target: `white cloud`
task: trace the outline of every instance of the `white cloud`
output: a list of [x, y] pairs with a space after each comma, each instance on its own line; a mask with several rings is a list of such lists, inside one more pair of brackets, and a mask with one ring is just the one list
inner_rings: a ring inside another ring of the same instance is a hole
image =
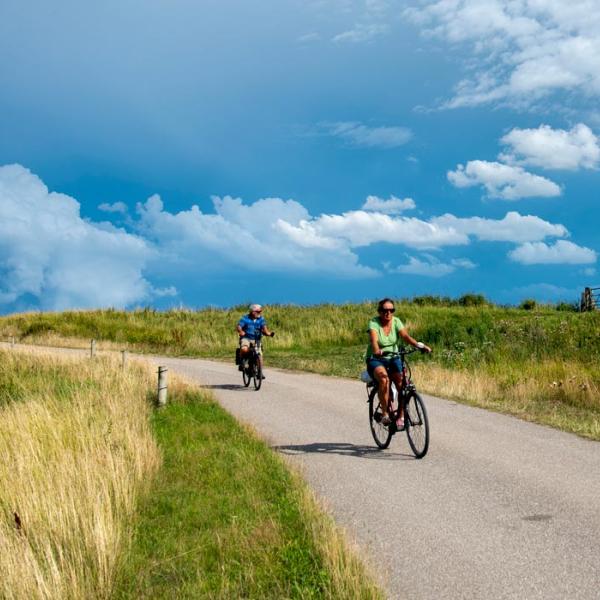
[[352, 122], [324, 122], [319, 124], [319, 127], [331, 136], [340, 138], [349, 144], [356, 147], [377, 148], [388, 149], [398, 147], [404, 145], [411, 139], [412, 135], [410, 129], [404, 127], [392, 126], [388, 126], [370, 127], [359, 122]]
[[175, 214], [166, 211], [160, 197], [155, 195], [136, 208], [140, 219], [138, 225], [139, 231], [152, 240], [160, 250], [164, 261], [175, 263], [180, 271], [198, 274], [234, 266], [261, 272], [296, 272], [328, 274], [338, 277], [371, 277], [377, 274], [375, 270], [359, 264], [358, 258], [343, 241], [323, 239], [312, 231], [302, 229], [301, 224], [311, 217], [305, 208], [296, 201], [276, 198], [261, 199], [247, 206], [238, 198], [213, 196], [214, 214], [205, 214], [196, 206]]
[[517, 212], [510, 211], [500, 220], [477, 217], [459, 218], [451, 214], [447, 214], [431, 219], [431, 223], [435, 224], [443, 228], [451, 229], [469, 236], [473, 236], [482, 241], [510, 242], [519, 243], [543, 240], [547, 237], [563, 237], [568, 236], [568, 231], [562, 224], [552, 224], [534, 215], [522, 215]]
[[99, 226], [81, 218], [77, 201], [69, 196], [49, 191], [40, 179], [21, 165], [0, 166], [0, 305], [17, 305], [27, 308], [37, 307], [55, 310], [104, 306], [124, 307], [150, 298], [154, 291], [142, 273], [152, 254], [151, 249], [143, 239], [106, 224]]
[[503, 162], [535, 166], [550, 169], [558, 169], [577, 170], [583, 168], [592, 169], [598, 167], [600, 160], [600, 148], [597, 138], [589, 127], [581, 123], [575, 126], [569, 131], [559, 129], [555, 130], [545, 124], [536, 129], [513, 129], [501, 139], [501, 143], [508, 147], [506, 152], [499, 157]]
[[441, 277], [455, 272], [457, 268], [462, 268], [471, 269], [477, 267], [474, 263], [467, 259], [454, 259], [447, 263], [443, 262], [431, 255], [425, 254], [421, 259], [409, 255], [409, 263], [397, 266], [389, 271], [393, 273], [400, 273], [432, 277]]
[[495, 101], [528, 104], [555, 91], [566, 90], [579, 90], [583, 96], [593, 97], [600, 95], [600, 13], [597, 0], [573, 0], [566, 2], [558, 0], [428, 0], [405, 11], [405, 15], [423, 28], [425, 35], [445, 39], [454, 44], [467, 45], [475, 54], [473, 74], [458, 84], [455, 96], [447, 103], [448, 107], [470, 106]]
[[386, 200], [373, 195], [367, 197], [365, 202], [362, 207], [362, 210], [378, 212], [386, 214], [398, 214], [406, 210], [414, 209], [417, 206], [412, 198], [400, 199], [394, 196], [390, 196], [390, 198]]
[[301, 43], [307, 43], [315, 41], [317, 41], [320, 39], [320, 35], [316, 32], [311, 32], [306, 34], [305, 34], [297, 38], [297, 41]]
[[336, 35], [331, 40], [336, 43], [361, 43], [368, 42], [385, 34], [389, 31], [389, 25], [382, 23], [360, 23], [355, 25], [352, 29]]
[[579, 246], [569, 241], [563, 240], [558, 240], [551, 246], [541, 242], [528, 242], [511, 251], [508, 255], [513, 261], [528, 265], [537, 264], [586, 264], [595, 263], [597, 259], [597, 254], [594, 250], [584, 247]]
[[114, 203], [102, 203], [97, 207], [100, 211], [112, 213], [120, 213], [124, 214], [127, 213], [128, 209], [126, 204], [122, 202], [116, 202]]
[[479, 160], [468, 161], [466, 167], [459, 163], [456, 171], [448, 171], [447, 176], [449, 181], [454, 185], [461, 188], [480, 185], [485, 187], [489, 197], [507, 200], [516, 200], [526, 197], [554, 197], [561, 194], [561, 189], [556, 183], [543, 177], [527, 172], [521, 167], [502, 164], [498, 162], [491, 162]]
[[289, 230], [294, 229], [296, 235], [319, 240], [323, 244], [328, 240], [342, 240], [350, 247], [363, 247], [378, 243], [384, 242], [418, 248], [436, 248], [448, 245], [463, 245], [469, 243], [468, 237], [451, 228], [428, 222], [416, 218], [394, 217], [385, 214], [362, 211], [350, 211], [337, 215], [324, 215], [308, 220], [302, 220], [297, 226], [290, 226]]

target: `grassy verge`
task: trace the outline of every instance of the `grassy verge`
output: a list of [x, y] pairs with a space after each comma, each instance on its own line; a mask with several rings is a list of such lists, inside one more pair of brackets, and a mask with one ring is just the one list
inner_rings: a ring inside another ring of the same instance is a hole
[[10, 599], [105, 598], [111, 595], [117, 558], [131, 535], [130, 523], [138, 500], [159, 463], [159, 455], [148, 425], [149, 407], [146, 398], [148, 380], [143, 369], [131, 368], [125, 373], [110, 359], [85, 361], [0, 351], [0, 523], [0, 597]]
[[364, 566], [297, 476], [290, 473], [280, 458], [203, 393], [172, 382], [169, 407], [153, 412], [148, 401], [154, 387], [147, 371], [133, 363], [124, 371], [118, 360], [61, 358], [0, 350], [0, 591], [0, 598], [15, 599], [98, 598], [382, 598]]
[[140, 507], [134, 544], [122, 569], [116, 596], [122, 598], [379, 598], [381, 594], [366, 573], [363, 565], [349, 549], [329, 518], [324, 516], [300, 479], [292, 474], [272, 451], [201, 392], [180, 388], [171, 398], [171, 403], [153, 416], [153, 425], [164, 459], [164, 466], [154, 482], [151, 493]]

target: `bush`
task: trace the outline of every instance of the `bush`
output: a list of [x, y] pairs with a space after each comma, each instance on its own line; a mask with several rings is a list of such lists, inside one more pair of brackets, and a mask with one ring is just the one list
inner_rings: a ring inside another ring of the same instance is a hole
[[532, 299], [524, 299], [518, 307], [524, 310], [532, 310], [536, 308], [537, 304], [536, 300]]
[[458, 304], [461, 306], [483, 306], [488, 304], [488, 302], [482, 294], [477, 294], [469, 293], [462, 296], [458, 299]]

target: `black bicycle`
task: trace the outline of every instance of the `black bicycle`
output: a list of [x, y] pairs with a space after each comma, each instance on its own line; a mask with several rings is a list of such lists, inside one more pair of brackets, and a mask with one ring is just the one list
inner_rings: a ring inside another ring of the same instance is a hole
[[[428, 450], [430, 437], [428, 417], [424, 403], [411, 379], [411, 371], [406, 357], [419, 349], [412, 348], [393, 353], [384, 353], [386, 358], [400, 358], [402, 366], [402, 385], [399, 392], [390, 377], [390, 386], [388, 398], [388, 413], [390, 417], [390, 424], [386, 425], [382, 423], [383, 414], [378, 396], [378, 387], [377, 382], [371, 379], [367, 384], [370, 428], [375, 442], [379, 448], [384, 449], [388, 447], [394, 434], [401, 431], [406, 431], [409, 444], [416, 458], [420, 459], [425, 456]], [[401, 407], [403, 407], [403, 424], [401, 418]]]
[[245, 387], [249, 386], [251, 381], [253, 381], [255, 390], [259, 390], [262, 384], [262, 368], [260, 359], [261, 349], [261, 336], [259, 336], [249, 348], [247, 353], [242, 362], [242, 373], [243, 383]]

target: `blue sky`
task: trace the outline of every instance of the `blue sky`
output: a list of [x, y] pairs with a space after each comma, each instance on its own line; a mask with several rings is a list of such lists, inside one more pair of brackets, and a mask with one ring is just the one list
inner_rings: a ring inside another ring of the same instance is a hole
[[502, 304], [533, 297], [541, 301], [576, 300], [585, 286], [598, 284], [600, 149], [600, 0], [423, 0], [205, 1], [159, 0], [89, 3], [59, 0], [53, 3], [5, 0], [0, 5], [0, 312], [98, 307], [231, 305], [250, 301], [288, 303], [336, 302], [427, 294], [481, 293]]

